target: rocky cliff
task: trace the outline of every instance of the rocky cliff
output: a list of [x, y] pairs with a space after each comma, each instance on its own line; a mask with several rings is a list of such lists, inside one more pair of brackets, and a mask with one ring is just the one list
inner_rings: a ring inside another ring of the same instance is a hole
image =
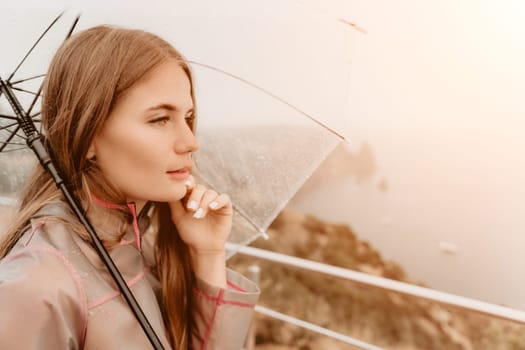
[[[350, 282], [243, 256], [237, 255], [229, 260], [229, 266], [242, 272], [255, 263], [261, 267], [261, 285], [262, 293], [260, 304], [270, 308], [388, 349], [441, 349], [445, 350], [464, 349], [525, 349], [525, 326], [450, 307], [434, 302], [360, 285]], [[359, 239], [350, 227], [323, 222], [311, 216], [305, 216], [284, 210], [271, 226], [269, 233], [271, 238], [267, 241], [261, 239], [254, 242], [253, 246], [409, 283], [419, 283], [410, 279], [399, 265], [394, 262], [384, 260], [379, 253], [365, 241]], [[262, 350], [309, 349], [353, 349], [353, 347], [288, 324], [257, 315], [256, 322], [256, 349]]]

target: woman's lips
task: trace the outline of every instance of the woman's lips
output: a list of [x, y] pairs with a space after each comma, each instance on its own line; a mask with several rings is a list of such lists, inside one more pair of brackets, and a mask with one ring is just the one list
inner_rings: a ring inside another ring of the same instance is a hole
[[189, 168], [188, 168], [177, 169], [179, 170], [168, 171], [167, 173], [171, 178], [179, 180], [185, 180], [189, 177], [190, 173], [190, 172]]

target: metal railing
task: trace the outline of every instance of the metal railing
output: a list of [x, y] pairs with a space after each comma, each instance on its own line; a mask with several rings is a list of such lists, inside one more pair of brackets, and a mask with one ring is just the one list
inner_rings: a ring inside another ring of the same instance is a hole
[[[230, 243], [226, 243], [226, 248], [236, 253], [290, 266], [309, 271], [316, 272], [340, 278], [361, 284], [441, 303], [487, 315], [493, 317], [525, 324], [525, 312], [507, 307], [460, 296], [406, 283], [338, 267], [309, 260], [295, 257], [262, 249]], [[335, 339], [361, 349], [370, 350], [377, 350], [382, 348], [376, 346], [334, 331], [261, 306], [257, 305], [254, 310], [259, 313]], [[251, 325], [245, 346], [246, 350], [254, 350], [255, 324]], [[260, 271], [253, 265], [248, 272], [249, 278], [258, 283]], [[0, 205], [11, 206], [16, 205], [16, 200], [0, 196]]]
[[[352, 281], [361, 284], [441, 303], [502, 319], [525, 324], [525, 312], [518, 310], [494, 304], [414, 285], [338, 267], [257, 248], [227, 243], [226, 248], [237, 253], [294, 267], [309, 271], [316, 272]], [[258, 305], [256, 311], [267, 316], [284, 321], [320, 334], [333, 338], [362, 349], [379, 349], [378, 347], [347, 336], [311, 323], [288, 316]]]

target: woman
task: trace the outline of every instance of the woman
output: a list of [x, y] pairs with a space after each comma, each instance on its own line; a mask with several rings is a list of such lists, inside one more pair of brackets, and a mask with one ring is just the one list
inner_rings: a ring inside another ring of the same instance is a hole
[[[191, 154], [199, 148], [193, 132], [196, 111], [191, 73], [183, 57], [170, 45], [156, 36], [142, 31], [99, 26], [74, 35], [63, 44], [54, 57], [44, 83], [42, 113], [47, 145], [62, 175], [69, 180], [71, 189], [83, 205], [87, 215], [161, 340], [167, 349], [241, 349], [258, 295], [257, 287], [236, 273], [226, 270], [224, 244], [231, 229], [232, 207], [229, 197], [193, 183]], [[19, 213], [0, 244], [0, 349], [150, 349], [147, 338], [93, 248], [85, 231], [64, 202], [61, 193], [39, 164], [25, 186]]]

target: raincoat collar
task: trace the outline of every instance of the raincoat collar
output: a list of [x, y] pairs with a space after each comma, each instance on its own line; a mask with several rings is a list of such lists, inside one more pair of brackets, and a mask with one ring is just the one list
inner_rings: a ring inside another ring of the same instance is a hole
[[[125, 206], [107, 202], [104, 201], [92, 194], [92, 198], [94, 203], [105, 208], [110, 209], [125, 209], [127, 208], [130, 212], [132, 216], [132, 225], [135, 236], [135, 242], [138, 250], [141, 251], [141, 235], [138, 223], [138, 218], [136, 210], [136, 206], [135, 202], [128, 202]], [[147, 203], [144, 207], [145, 208], [147, 207]]]
[[[149, 225], [149, 218], [147, 214], [153, 202], [147, 202], [139, 213], [136, 212], [136, 207], [134, 202], [130, 202], [125, 205], [120, 205], [106, 202], [97, 197], [92, 194], [92, 201], [97, 205], [109, 209], [119, 209], [128, 210], [132, 217], [132, 227], [134, 236], [135, 244], [138, 250], [141, 251], [141, 231], [144, 233]], [[53, 216], [65, 219], [67, 221], [77, 217], [75, 215], [65, 202], [59, 202], [57, 203], [51, 203], [40, 209], [32, 218], [36, 218], [46, 216]]]

